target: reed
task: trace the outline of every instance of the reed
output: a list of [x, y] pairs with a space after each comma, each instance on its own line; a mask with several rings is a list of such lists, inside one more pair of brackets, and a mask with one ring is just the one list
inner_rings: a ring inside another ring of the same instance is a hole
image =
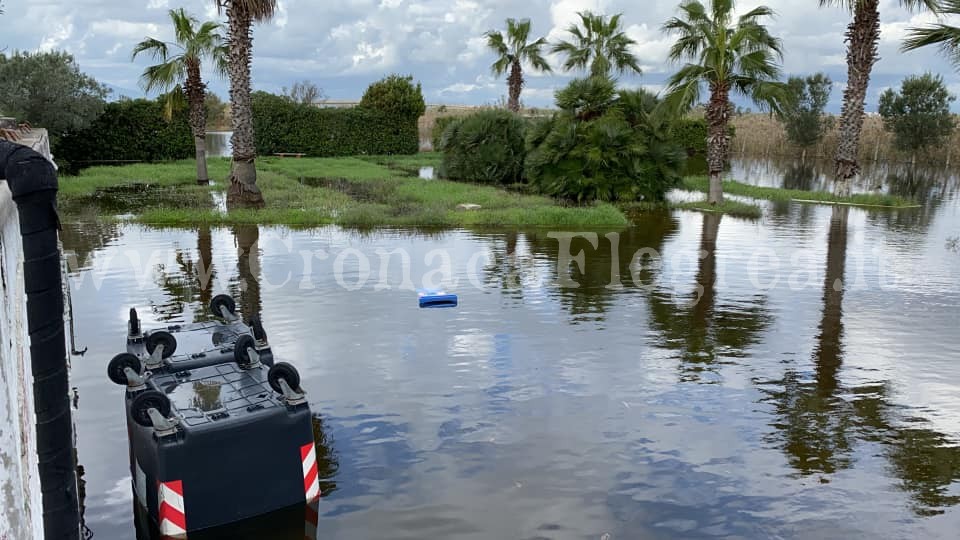
[[[791, 144], [787, 139], [783, 124], [776, 118], [767, 114], [746, 114], [734, 116], [732, 122], [736, 132], [731, 143], [731, 151], [733, 155], [758, 158], [780, 156], [803, 157], [803, 150]], [[931, 149], [915, 156], [895, 147], [893, 135], [884, 130], [882, 118], [876, 115], [869, 115], [865, 119], [861, 142], [859, 159], [863, 162], [911, 163], [916, 159], [918, 163], [948, 165], [960, 159], [960, 128], [955, 132], [951, 140], [941, 148]], [[821, 143], [807, 150], [806, 157], [812, 159], [821, 158], [832, 159], [838, 143], [838, 118], [831, 116], [833, 127], [826, 134]]]

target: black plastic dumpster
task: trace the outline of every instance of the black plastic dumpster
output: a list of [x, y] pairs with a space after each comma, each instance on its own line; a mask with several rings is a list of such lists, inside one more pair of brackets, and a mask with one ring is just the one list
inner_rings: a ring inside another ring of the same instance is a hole
[[[311, 414], [296, 370], [287, 363], [274, 363], [264, 333], [256, 319], [249, 325], [239, 321], [230, 302], [229, 309], [221, 310], [225, 322], [202, 323], [142, 332], [135, 311], [131, 311], [127, 352], [113, 357], [107, 371], [112, 381], [126, 385], [125, 402], [130, 450], [130, 465], [136, 504], [141, 506], [163, 536], [175, 537], [268, 514], [282, 509], [316, 501], [320, 495]], [[188, 350], [179, 339], [189, 337], [200, 342], [205, 335], [209, 343], [196, 343]], [[214, 313], [225, 297], [214, 298]]]

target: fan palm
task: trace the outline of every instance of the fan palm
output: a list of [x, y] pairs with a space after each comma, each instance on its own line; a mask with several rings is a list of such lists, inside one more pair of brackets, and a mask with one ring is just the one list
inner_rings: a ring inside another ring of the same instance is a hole
[[227, 201], [229, 206], [263, 207], [264, 203], [263, 195], [256, 183], [255, 152], [250, 73], [252, 46], [252, 24], [271, 19], [277, 9], [277, 0], [214, 0], [221, 11], [226, 13], [228, 26], [228, 73], [230, 80], [230, 91], [233, 134], [231, 139], [233, 152], [229, 191]]
[[568, 71], [589, 69], [591, 76], [609, 76], [612, 71], [642, 73], [637, 59], [629, 50], [637, 42], [622, 32], [621, 21], [622, 15], [618, 14], [609, 18], [587, 11], [579, 12], [580, 24], [571, 24], [566, 31], [574, 37], [572, 41], [561, 41], [552, 47], [551, 52], [564, 54], [567, 58], [563, 68]]
[[772, 9], [764, 6], [757, 7], [739, 17], [734, 16], [734, 0], [710, 0], [709, 8], [697, 0], [688, 0], [680, 5], [681, 16], [670, 19], [663, 26], [663, 31], [679, 36], [668, 55], [675, 62], [687, 61], [668, 81], [666, 104], [677, 111], [685, 111], [699, 101], [702, 87], [707, 86], [710, 94], [706, 110], [708, 126], [708, 164], [710, 180], [709, 203], [716, 204], [723, 202], [721, 176], [728, 152], [730, 139], [728, 125], [732, 109], [730, 93], [738, 93], [753, 101], [762, 108], [779, 109], [779, 105], [786, 94], [784, 85], [778, 81], [780, 70], [778, 63], [782, 58], [782, 45], [760, 21], [773, 15]]
[[541, 48], [547, 45], [546, 38], [540, 38], [532, 42], [528, 42], [532, 23], [529, 19], [517, 20], [510, 18], [506, 20], [507, 26], [506, 37], [499, 31], [490, 31], [486, 33], [488, 47], [496, 53], [498, 59], [490, 66], [494, 74], [500, 76], [509, 70], [508, 85], [509, 98], [507, 107], [514, 112], [518, 112], [520, 108], [520, 96], [524, 82], [522, 68], [522, 63], [526, 60], [534, 69], [544, 72], [552, 72], [548, 63], [541, 54]]
[[[878, 50], [880, 35], [879, 0], [818, 0], [821, 7], [835, 5], [844, 7], [853, 13], [853, 19], [849, 25], [846, 33], [848, 78], [845, 90], [839, 128], [839, 142], [836, 155], [835, 194], [842, 196], [850, 195], [850, 182], [859, 172], [858, 154], [864, 118], [865, 101], [872, 69], [878, 58]], [[899, 0], [900, 4], [909, 9], [924, 7], [937, 11], [939, 7], [937, 0]]]
[[[935, 46], [939, 47], [944, 56], [960, 70], [960, 27], [949, 25], [941, 22], [923, 27], [911, 28], [904, 42], [903, 51], [910, 51], [929, 46]], [[960, 0], [942, 0], [939, 12], [943, 15], [951, 15], [960, 16]]]
[[197, 169], [197, 183], [208, 184], [205, 146], [206, 120], [204, 101], [206, 94], [206, 86], [201, 77], [201, 65], [204, 60], [212, 61], [220, 72], [224, 70], [226, 59], [226, 50], [218, 23], [210, 21], [201, 23], [182, 9], [168, 11], [174, 27], [175, 42], [165, 42], [149, 36], [134, 47], [132, 59], [143, 53], [149, 53], [158, 64], [147, 67], [141, 77], [141, 84], [147, 92], [158, 90], [166, 93], [163, 97], [168, 117], [172, 115], [172, 111], [185, 97], [189, 107], [189, 121], [195, 142]]

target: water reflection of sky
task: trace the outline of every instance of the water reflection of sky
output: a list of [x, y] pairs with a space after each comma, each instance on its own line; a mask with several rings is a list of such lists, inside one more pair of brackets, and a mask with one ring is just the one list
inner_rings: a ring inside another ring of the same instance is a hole
[[[87, 479], [87, 522], [99, 538], [129, 538], [132, 527], [120, 393], [104, 377], [104, 364], [121, 347], [127, 309], [137, 306], [148, 326], [203, 317], [202, 303], [214, 292], [231, 291], [244, 307], [259, 306], [277, 357], [297, 365], [322, 425], [329, 463], [320, 532], [326, 538], [611, 538], [736, 537], [951, 537], [960, 525], [960, 401], [956, 399], [960, 368], [956, 315], [960, 306], [960, 256], [944, 248], [946, 238], [960, 233], [960, 203], [951, 195], [930, 201], [920, 216], [851, 209], [843, 215], [825, 206], [769, 205], [760, 223], [680, 213], [646, 217], [621, 233], [617, 265], [602, 231], [599, 250], [588, 249], [586, 269], [571, 271], [582, 287], [568, 290], [556, 286], [557, 242], [542, 231], [354, 232], [331, 227], [301, 232], [282, 228], [159, 230], [130, 225], [65, 224], [64, 245], [78, 254], [73, 297], [78, 343], [91, 351], [74, 361], [73, 384], [80, 388], [79, 449]], [[405, 279], [398, 254], [386, 271], [388, 290], [375, 290], [380, 274], [378, 250], [406, 249], [415, 286], [443, 261], [433, 251], [446, 250], [461, 303], [457, 310], [418, 310], [415, 292], [398, 288]], [[357, 253], [372, 261], [368, 285], [352, 292], [338, 285], [334, 270], [344, 250], [343, 281], [352, 285], [364, 274]], [[650, 247], [664, 255], [662, 268], [631, 265], [632, 253]], [[199, 260], [213, 261], [214, 286], [204, 289], [194, 277]], [[754, 247], [781, 257], [781, 269], [753, 265]], [[237, 249], [254, 246], [254, 261], [238, 265]], [[888, 254], [893, 264], [880, 270], [875, 249]], [[770, 283], [779, 272], [778, 285], [757, 291], [750, 279]], [[608, 288], [611, 275], [619, 274], [626, 287]], [[468, 280], [471, 264], [479, 269], [477, 289]], [[837, 276], [847, 284], [838, 292], [827, 286]], [[174, 253], [149, 261], [155, 249]], [[316, 255], [306, 269], [303, 251]], [[699, 260], [701, 248], [716, 255]], [[648, 287], [634, 287], [632, 274]], [[881, 276], [894, 286], [880, 289]]]

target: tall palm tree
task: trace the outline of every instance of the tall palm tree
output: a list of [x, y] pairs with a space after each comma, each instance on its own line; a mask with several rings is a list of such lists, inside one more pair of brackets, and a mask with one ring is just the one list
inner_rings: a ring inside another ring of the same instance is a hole
[[198, 184], [204, 185], [208, 183], [205, 142], [206, 118], [204, 103], [207, 88], [201, 77], [201, 65], [204, 60], [212, 61], [220, 72], [224, 71], [226, 60], [226, 48], [219, 32], [221, 27], [217, 22], [208, 21], [201, 23], [181, 9], [168, 11], [174, 27], [175, 42], [166, 42], [149, 36], [137, 44], [132, 53], [132, 60], [142, 53], [149, 53], [159, 64], [147, 67], [141, 77], [141, 84], [147, 92], [158, 90], [165, 93], [167, 115], [171, 115], [176, 102], [185, 95], [190, 110], [189, 121], [195, 142]]
[[[928, 46], [937, 46], [945, 57], [954, 64], [956, 68], [960, 71], [960, 27], [951, 26], [942, 22], [935, 24], [909, 29], [908, 34], [902, 49], [907, 52]], [[940, 7], [940, 15], [948, 15], [960, 16], [960, 0], [942, 0]]]
[[[821, 7], [839, 5], [853, 12], [853, 19], [849, 25], [846, 33], [848, 78], [845, 90], [839, 129], [839, 141], [835, 161], [835, 194], [846, 197], [850, 192], [850, 182], [859, 172], [858, 156], [864, 117], [865, 101], [872, 69], [879, 57], [878, 52], [880, 29], [879, 0], [818, 0]], [[910, 9], [921, 7], [926, 7], [936, 11], [938, 7], [938, 0], [899, 0], [900, 4]]]
[[568, 71], [589, 69], [591, 76], [609, 76], [614, 69], [619, 73], [632, 72], [640, 74], [641, 69], [636, 58], [629, 49], [637, 43], [622, 31], [621, 22], [622, 14], [614, 15], [608, 19], [605, 15], [595, 14], [589, 11], [578, 12], [580, 20], [579, 25], [575, 23], [570, 25], [567, 30], [574, 38], [570, 41], [561, 41], [552, 47], [551, 52], [564, 54], [567, 58], [563, 68]]
[[509, 98], [508, 107], [511, 111], [516, 112], [520, 111], [520, 96], [524, 82], [522, 70], [522, 63], [526, 60], [534, 69], [544, 72], [552, 72], [551, 67], [541, 54], [541, 48], [547, 45], [547, 41], [544, 37], [528, 43], [532, 22], [528, 19], [516, 20], [512, 18], [507, 18], [506, 37], [499, 31], [490, 31], [485, 34], [488, 47], [496, 53], [498, 58], [491, 66], [494, 75], [501, 76], [509, 70], [508, 85]]
[[710, 179], [709, 202], [715, 205], [723, 201], [721, 175], [728, 155], [730, 138], [728, 124], [732, 110], [730, 94], [736, 92], [753, 101], [762, 108], [778, 109], [786, 94], [784, 85], [778, 81], [780, 70], [778, 61], [782, 61], [782, 43], [761, 24], [761, 19], [772, 16], [774, 11], [762, 5], [738, 17], [734, 16], [735, 0], [710, 0], [708, 8], [698, 0], [687, 0], [680, 5], [681, 16], [670, 19], [663, 26], [663, 32], [677, 35], [678, 39], [669, 52], [669, 57], [676, 62], [687, 61], [669, 80], [665, 104], [679, 111], [685, 111], [698, 102], [704, 85], [709, 89], [710, 95], [706, 110], [708, 126], [708, 167]]
[[255, 150], [252, 112], [250, 71], [252, 48], [252, 24], [271, 19], [277, 8], [277, 0], [215, 0], [220, 11], [226, 13], [228, 24], [228, 46], [231, 110], [233, 133], [231, 142], [233, 151], [228, 200], [228, 206], [262, 207], [265, 203], [262, 194], [256, 183]]

